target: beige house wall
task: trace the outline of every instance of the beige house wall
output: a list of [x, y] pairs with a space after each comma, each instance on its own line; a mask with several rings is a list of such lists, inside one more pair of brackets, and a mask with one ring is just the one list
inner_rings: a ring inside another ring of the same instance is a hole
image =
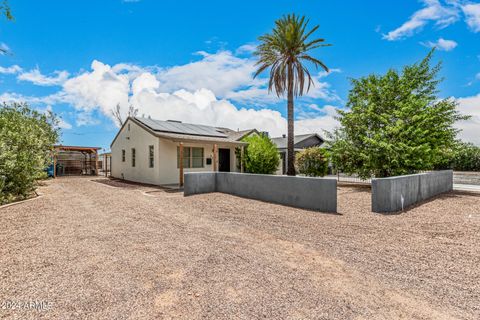
[[[112, 157], [112, 167], [111, 176], [117, 178], [138, 182], [160, 185], [165, 184], [175, 184], [179, 183], [179, 177], [180, 173], [177, 164], [177, 148], [180, 142], [155, 136], [131, 120], [128, 121], [118, 135], [111, 147]], [[199, 147], [204, 148], [204, 168], [184, 168], [184, 173], [191, 172], [202, 172], [214, 170], [213, 161], [213, 155], [214, 143], [189, 142], [185, 141], [183, 144], [184, 148], [189, 147]], [[235, 151], [235, 145], [221, 143], [217, 143], [218, 148], [225, 148], [230, 150], [230, 172], [238, 172]], [[154, 145], [154, 168], [149, 168], [148, 149], [149, 145]], [[136, 148], [136, 167], [131, 167], [131, 149]], [[122, 149], [126, 150], [126, 157], [125, 162], [122, 162]], [[207, 157], [212, 159], [212, 164], [207, 166], [206, 161]], [[218, 154], [217, 156], [217, 171], [218, 169]], [[130, 123], [130, 132], [128, 129]]]

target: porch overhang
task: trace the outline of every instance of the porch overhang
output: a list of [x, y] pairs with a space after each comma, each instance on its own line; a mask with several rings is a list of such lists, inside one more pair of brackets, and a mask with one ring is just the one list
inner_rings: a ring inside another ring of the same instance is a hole
[[227, 145], [237, 146], [242, 147], [240, 146], [245, 146], [249, 143], [233, 140], [226, 138], [219, 137], [203, 136], [192, 135], [161, 132], [155, 132], [156, 137], [164, 138], [170, 140], [174, 142], [179, 142], [186, 143], [184, 142], [197, 143], [203, 143]]

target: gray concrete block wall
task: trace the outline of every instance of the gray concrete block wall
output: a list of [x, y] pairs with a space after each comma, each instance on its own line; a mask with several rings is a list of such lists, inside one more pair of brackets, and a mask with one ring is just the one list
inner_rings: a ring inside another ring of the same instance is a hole
[[[185, 195], [189, 195], [197, 193], [212, 192], [207, 190], [211, 190], [211, 174], [215, 174], [215, 191], [243, 197], [301, 208], [327, 212], [337, 212], [337, 183], [336, 179], [301, 177], [295, 177], [271, 175], [264, 175], [220, 172], [214, 173], [185, 173]], [[206, 187], [196, 185], [200, 183], [207, 183]], [[189, 175], [196, 175], [190, 179]], [[205, 178], [200, 176], [205, 175]]]
[[446, 170], [417, 174], [385, 178], [372, 179], [372, 211], [381, 213], [384, 212], [394, 212], [403, 210], [416, 203], [426, 200], [439, 194], [453, 190], [453, 170]]
[[184, 173], [184, 196], [196, 194], [216, 192], [216, 172], [199, 172], [195, 173]]

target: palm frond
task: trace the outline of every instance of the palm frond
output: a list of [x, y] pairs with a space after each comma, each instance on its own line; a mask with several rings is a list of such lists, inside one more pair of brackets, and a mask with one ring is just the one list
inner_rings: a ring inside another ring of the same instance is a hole
[[288, 14], [275, 21], [275, 26], [271, 33], [263, 35], [259, 37], [260, 44], [254, 53], [259, 59], [256, 64], [258, 67], [254, 75], [255, 78], [270, 68], [268, 87], [269, 92], [274, 91], [277, 96], [282, 96], [289, 90], [293, 90], [294, 96], [300, 96], [308, 92], [314, 82], [307, 67], [302, 63], [305, 61], [313, 64], [316, 68], [320, 67], [328, 72], [328, 67], [320, 60], [309, 55], [309, 52], [317, 48], [330, 46], [330, 44], [325, 44], [325, 39], [321, 38], [313, 39], [309, 40], [312, 36], [320, 27], [316, 26], [308, 30], [309, 20], [304, 17], [293, 14]]

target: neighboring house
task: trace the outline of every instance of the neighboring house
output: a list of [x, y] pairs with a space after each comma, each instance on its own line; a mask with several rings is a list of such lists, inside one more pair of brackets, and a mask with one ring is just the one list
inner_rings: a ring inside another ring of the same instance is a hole
[[[298, 135], [294, 136], [294, 151], [298, 152], [304, 149], [312, 147], [318, 147], [322, 145], [324, 141], [318, 134], [315, 133], [311, 134]], [[287, 156], [286, 158], [287, 150], [287, 139], [286, 135], [281, 136], [283, 137], [272, 138], [272, 141], [275, 143], [280, 154], [281, 161], [278, 169], [276, 174], [285, 174], [287, 166]]]
[[242, 171], [241, 165], [237, 163], [235, 148], [242, 148], [247, 144], [240, 141], [243, 137], [257, 131], [255, 130], [235, 131], [231, 129], [184, 123], [177, 121], [163, 121], [147, 118], [129, 117], [118, 132], [111, 145], [111, 176], [117, 178], [138, 182], [159, 185], [178, 184], [183, 185], [183, 172], [215, 171]]

